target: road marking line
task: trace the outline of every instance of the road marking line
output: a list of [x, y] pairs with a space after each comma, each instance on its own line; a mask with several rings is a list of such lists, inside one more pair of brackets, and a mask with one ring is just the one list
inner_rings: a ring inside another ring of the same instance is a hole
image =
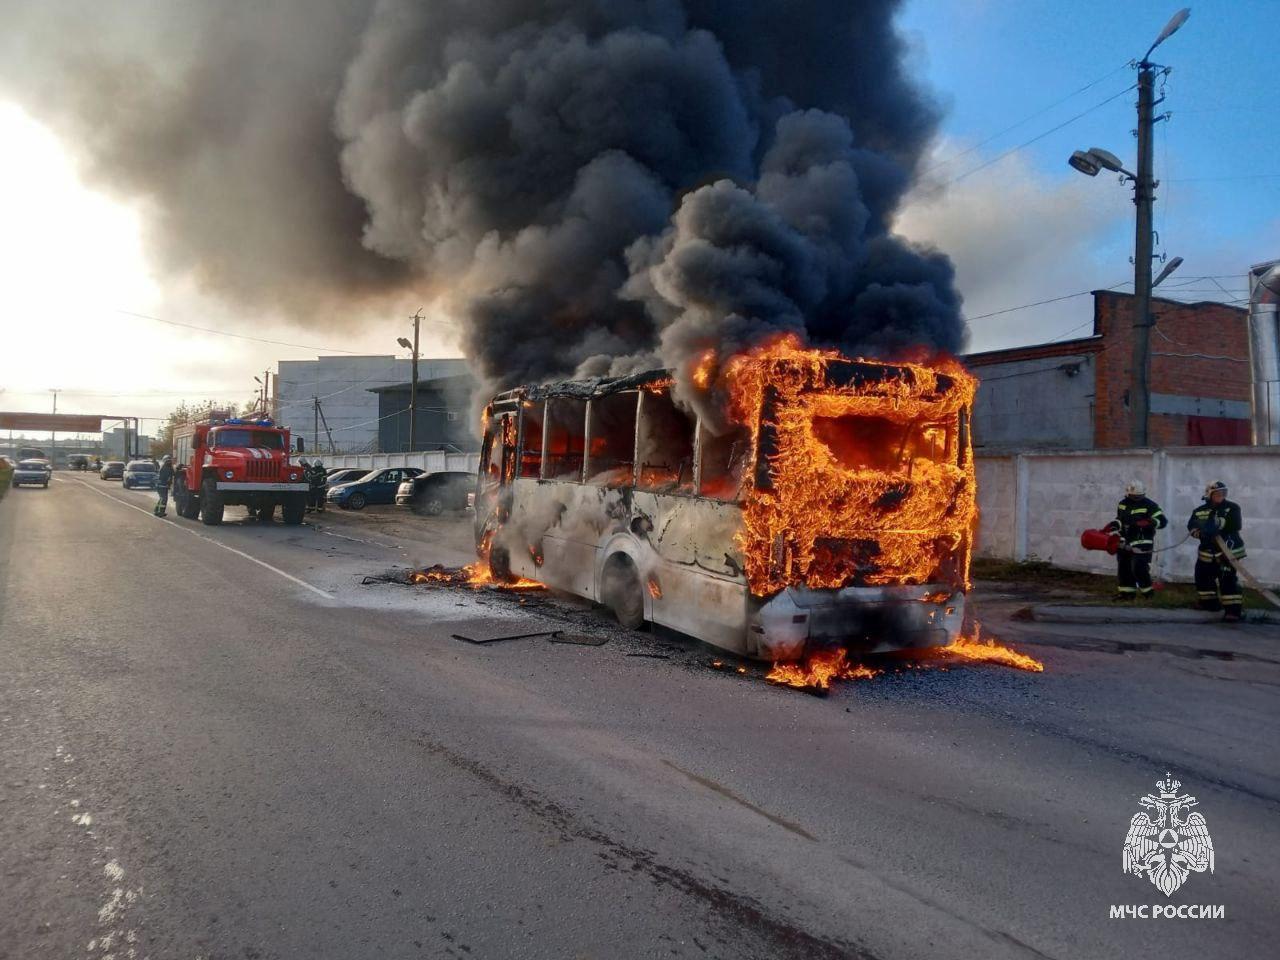
[[[314, 586], [285, 571], [247, 553], [175, 522], [165, 524], [169, 528], [182, 531], [235, 554], [267, 569], [292, 582], [328, 600], [336, 599], [333, 595]], [[135, 510], [154, 520], [163, 520], [152, 512], [123, 500], [82, 481], [75, 481], [87, 489], [108, 499]]]

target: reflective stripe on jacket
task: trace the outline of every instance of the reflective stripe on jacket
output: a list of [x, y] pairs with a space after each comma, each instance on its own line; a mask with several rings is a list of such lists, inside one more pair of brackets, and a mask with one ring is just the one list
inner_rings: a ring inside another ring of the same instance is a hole
[[1210, 561], [1222, 558], [1222, 552], [1214, 539], [1220, 536], [1234, 558], [1239, 559], [1246, 556], [1245, 546], [1242, 535], [1242, 511], [1238, 504], [1228, 500], [1215, 505], [1206, 501], [1193, 511], [1187, 523], [1187, 530], [1200, 531], [1199, 560]]
[[1108, 524], [1107, 529], [1118, 533], [1130, 547], [1135, 547], [1142, 551], [1148, 551], [1153, 547], [1155, 532], [1167, 525], [1167, 518], [1157, 503], [1148, 497], [1126, 497], [1118, 502], [1116, 519]]

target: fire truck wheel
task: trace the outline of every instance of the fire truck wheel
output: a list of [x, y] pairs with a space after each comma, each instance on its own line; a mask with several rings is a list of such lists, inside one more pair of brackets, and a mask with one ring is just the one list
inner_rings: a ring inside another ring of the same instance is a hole
[[363, 493], [357, 492], [348, 497], [346, 505], [351, 509], [356, 510], [361, 510], [366, 506], [367, 498]]
[[283, 522], [287, 525], [298, 525], [302, 523], [305, 515], [306, 507], [306, 496], [301, 494], [289, 494], [283, 504], [282, 515]]
[[273, 522], [276, 506], [273, 502], [257, 507], [257, 518], [259, 522]]
[[639, 574], [633, 562], [624, 554], [616, 554], [607, 561], [602, 577], [601, 601], [611, 609], [620, 625], [628, 629], [638, 629], [644, 625], [644, 609], [643, 588]]
[[211, 478], [207, 478], [203, 481], [200, 502], [200, 520], [207, 525], [217, 525], [222, 523], [224, 511], [224, 504], [220, 495], [217, 490], [215, 481]]

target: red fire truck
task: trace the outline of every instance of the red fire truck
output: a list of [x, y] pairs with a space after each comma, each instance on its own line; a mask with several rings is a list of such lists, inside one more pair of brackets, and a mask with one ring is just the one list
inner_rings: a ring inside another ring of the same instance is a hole
[[287, 428], [277, 426], [269, 419], [214, 418], [177, 427], [174, 432], [174, 502], [179, 515], [190, 520], [199, 516], [205, 525], [221, 524], [225, 505], [245, 505], [262, 520], [270, 520], [279, 505], [284, 523], [297, 525], [304, 519], [309, 485], [300, 466], [290, 463], [290, 434]]

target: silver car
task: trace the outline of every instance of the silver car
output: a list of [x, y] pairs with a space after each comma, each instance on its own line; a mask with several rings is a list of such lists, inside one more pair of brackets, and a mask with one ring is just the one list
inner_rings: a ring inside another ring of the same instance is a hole
[[23, 485], [37, 485], [47, 488], [51, 479], [52, 467], [49, 461], [40, 459], [27, 459], [19, 462], [14, 470], [12, 478], [12, 486], [17, 487]]

